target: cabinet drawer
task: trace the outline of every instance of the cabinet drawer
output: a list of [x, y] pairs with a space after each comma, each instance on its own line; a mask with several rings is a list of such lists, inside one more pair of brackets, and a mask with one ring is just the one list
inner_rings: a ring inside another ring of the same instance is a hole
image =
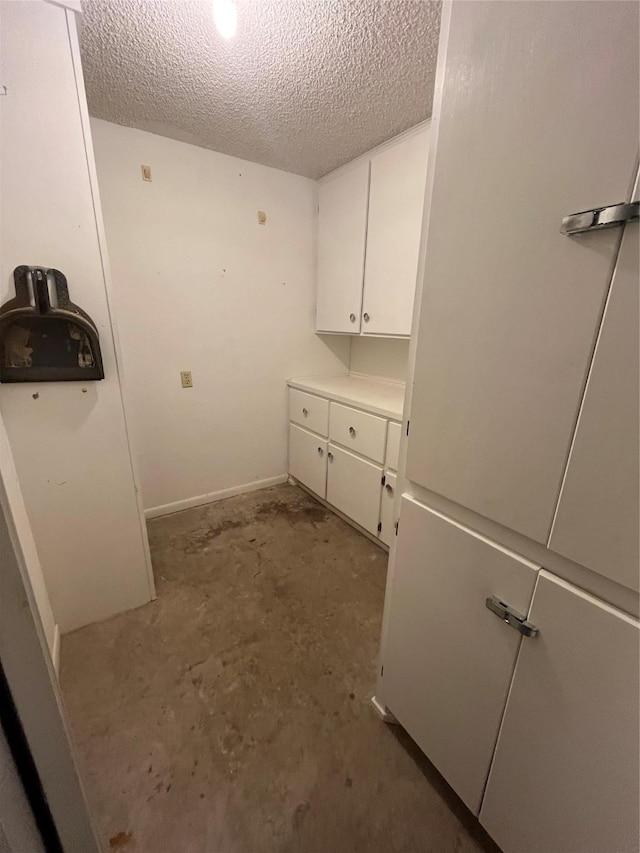
[[385, 461], [385, 466], [397, 472], [398, 467], [401, 432], [401, 424], [396, 422], [389, 422]]
[[319, 438], [294, 424], [290, 424], [289, 431], [289, 473], [315, 493], [324, 499], [326, 495], [327, 446], [327, 441]]
[[306, 393], [299, 390], [289, 388], [289, 410], [290, 420], [305, 427], [305, 428], [324, 436], [328, 436], [329, 416], [329, 400]]
[[400, 505], [399, 526], [393, 579], [385, 606], [388, 626], [383, 656], [384, 671], [383, 692], [385, 704], [470, 809], [478, 812], [522, 636], [484, 606], [487, 597], [495, 595], [523, 614], [528, 613], [537, 574], [535, 566], [403, 495]]
[[382, 467], [360, 458], [332, 444], [329, 444], [327, 480], [327, 501], [366, 530], [376, 535], [379, 521]]
[[337, 403], [331, 402], [330, 411], [329, 438], [347, 448], [378, 462], [384, 462], [387, 423], [385, 419]]

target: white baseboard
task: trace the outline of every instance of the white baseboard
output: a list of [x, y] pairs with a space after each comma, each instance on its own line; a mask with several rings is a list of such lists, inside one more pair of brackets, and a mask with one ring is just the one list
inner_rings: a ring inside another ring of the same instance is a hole
[[283, 474], [273, 477], [264, 479], [195, 497], [173, 502], [144, 510], [144, 515], [147, 520], [215, 502], [237, 495], [258, 490], [288, 482], [288, 474]]
[[51, 651], [51, 655], [54, 668], [57, 675], [59, 675], [60, 655], [60, 634], [59, 625], [56, 623], [54, 627], [54, 633]]
[[398, 725], [398, 721], [388, 709], [379, 702], [374, 695], [371, 699], [371, 703], [376, 713], [382, 721], [388, 724]]

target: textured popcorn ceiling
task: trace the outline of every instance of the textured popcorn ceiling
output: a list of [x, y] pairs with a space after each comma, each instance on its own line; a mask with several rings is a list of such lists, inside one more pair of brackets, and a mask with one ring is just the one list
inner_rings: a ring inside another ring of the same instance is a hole
[[237, 0], [238, 28], [236, 36], [227, 42], [216, 32], [209, 0], [83, 0], [82, 54], [91, 115], [99, 118], [181, 140], [310, 177], [318, 177], [431, 115], [441, 3], [427, 0]]

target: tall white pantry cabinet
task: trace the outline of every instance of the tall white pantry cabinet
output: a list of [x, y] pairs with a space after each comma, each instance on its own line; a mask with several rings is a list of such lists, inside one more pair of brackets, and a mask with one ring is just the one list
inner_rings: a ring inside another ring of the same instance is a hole
[[[638, 260], [637, 184], [639, 108], [639, 8], [637, 3], [454, 3], [444, 4], [427, 190], [426, 239], [407, 414], [408, 435], [401, 450], [399, 524], [389, 572], [377, 699], [408, 731], [506, 853], [637, 853], [639, 834], [639, 485]], [[614, 205], [625, 206], [568, 220], [561, 230], [564, 217]], [[619, 219], [621, 227], [597, 228], [598, 216]]]

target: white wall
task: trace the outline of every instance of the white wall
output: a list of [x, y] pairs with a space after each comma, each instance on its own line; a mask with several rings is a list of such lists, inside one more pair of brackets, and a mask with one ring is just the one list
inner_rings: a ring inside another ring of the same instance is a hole
[[[105, 275], [99, 206], [90, 177], [93, 165], [83, 82], [76, 78], [79, 56], [73, 14], [56, 5], [33, 3], [0, 3], [0, 78], [10, 94], [2, 98], [0, 224], [0, 299], [2, 303], [14, 294], [12, 271], [20, 263], [58, 268], [67, 276], [71, 299], [90, 313], [99, 331], [106, 378], [99, 382], [3, 384], [0, 390], [0, 407], [53, 611], [62, 632], [149, 601], [154, 591], [148, 572], [146, 533], [138, 504], [128, 440]], [[32, 56], [46, 57], [46, 61], [34, 62]]]
[[350, 371], [365, 374], [385, 379], [406, 382], [408, 361], [409, 341], [403, 339], [356, 337], [354, 336], [352, 341], [350, 363]]
[[[348, 370], [349, 338], [314, 335], [315, 225], [317, 190], [315, 181], [158, 136], [98, 120], [91, 121], [126, 373], [131, 386], [131, 418], [145, 508], [178, 508], [199, 497], [284, 476], [287, 470], [287, 377], [344, 373]], [[193, 389], [181, 389], [180, 370], [193, 371]], [[141, 164], [152, 167], [152, 183], [141, 180]], [[258, 210], [266, 211], [267, 224], [258, 225]]]

